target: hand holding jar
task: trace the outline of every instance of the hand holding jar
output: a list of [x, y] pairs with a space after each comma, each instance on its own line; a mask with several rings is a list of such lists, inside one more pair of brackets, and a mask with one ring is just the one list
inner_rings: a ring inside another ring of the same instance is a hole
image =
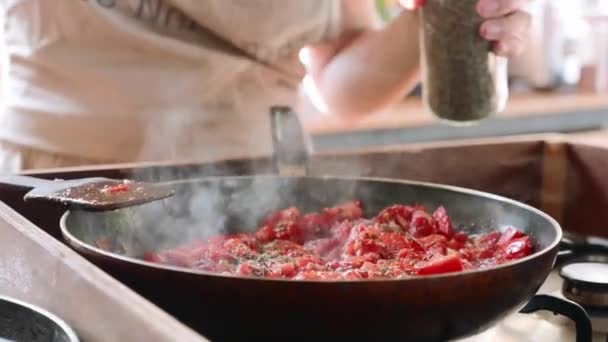
[[421, 45], [423, 93], [426, 105], [436, 116], [452, 123], [473, 123], [502, 111], [506, 105], [508, 96], [507, 63], [505, 57], [519, 54], [525, 46], [530, 28], [530, 17], [524, 10], [527, 0], [403, 0], [401, 5], [411, 9], [420, 8]]
[[[533, 0], [478, 0], [476, 7], [477, 14], [484, 20], [480, 28], [480, 33], [483, 38], [495, 42], [494, 51], [501, 56], [514, 56], [519, 55], [526, 45], [531, 31], [531, 17], [525, 10], [526, 4]], [[410, 10], [419, 8], [424, 4], [425, 0], [401, 0], [401, 5]]]

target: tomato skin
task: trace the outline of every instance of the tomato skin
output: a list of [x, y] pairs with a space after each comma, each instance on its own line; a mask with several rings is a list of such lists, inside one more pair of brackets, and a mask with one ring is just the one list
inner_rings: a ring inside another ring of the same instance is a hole
[[423, 237], [417, 239], [423, 247], [428, 249], [430, 247], [436, 245], [447, 245], [447, 239], [444, 235], [436, 234], [432, 234], [427, 236]]
[[418, 240], [426, 250], [435, 254], [447, 255], [447, 246], [448, 242], [446, 237], [444, 235], [436, 234], [432, 234], [427, 236], [420, 238]]
[[330, 238], [318, 239], [310, 241], [304, 244], [304, 248], [309, 251], [320, 256], [324, 256], [331, 252], [332, 250], [340, 245], [340, 240], [332, 237]]
[[417, 268], [417, 275], [428, 275], [448, 273], [462, 271], [463, 269], [463, 263], [458, 254], [452, 254], [444, 257], [429, 261], [428, 263], [421, 267]]
[[361, 256], [365, 255], [369, 253], [375, 253], [381, 255], [385, 255], [386, 253], [385, 249], [381, 242], [373, 239], [358, 239], [352, 242], [352, 248], [349, 248], [349, 251], [353, 251], [351, 255]]
[[530, 254], [532, 251], [533, 246], [532, 245], [529, 236], [525, 236], [513, 240], [507, 245], [506, 245], [502, 251], [505, 257], [510, 260], [522, 258]]
[[276, 239], [284, 240], [288, 240], [296, 242], [300, 242], [303, 241], [303, 232], [298, 223], [296, 222], [281, 222], [274, 228]]
[[164, 262], [164, 258], [163, 258], [157, 253], [152, 252], [148, 252], [144, 254], [142, 259], [145, 261], [156, 263], [162, 263]]
[[125, 183], [122, 183], [120, 184], [109, 186], [106, 188], [105, 189], [107, 193], [114, 194], [120, 193], [127, 192], [131, 189], [130, 188], [129, 184]]
[[482, 234], [476, 239], [475, 244], [480, 247], [486, 248], [493, 247], [498, 241], [500, 236], [499, 232], [494, 231], [494, 232], [489, 233], [485, 234]]
[[465, 247], [468, 237], [466, 234], [462, 233], [456, 233], [448, 243], [448, 247], [454, 250], [459, 250]]
[[249, 263], [242, 263], [238, 265], [235, 272], [238, 274], [245, 275], [254, 275], [256, 271]]
[[435, 221], [438, 233], [450, 238], [454, 235], [454, 230], [450, 219], [444, 207], [440, 205], [435, 211], [432, 216]]
[[413, 231], [414, 237], [421, 237], [429, 235], [435, 233], [435, 223], [432, 218], [429, 214], [422, 210], [416, 210], [412, 215], [412, 219], [410, 224]]
[[317, 267], [315, 266], [320, 266], [322, 263], [321, 259], [315, 256], [310, 256], [306, 255], [308, 256], [303, 256], [297, 259], [296, 261], [296, 265], [298, 269], [312, 269]]
[[390, 255], [396, 255], [400, 251], [404, 249], [409, 249], [410, 245], [407, 240], [402, 234], [389, 232], [382, 234], [381, 239], [382, 243], [384, 244], [387, 251]]
[[269, 242], [275, 239], [276, 237], [275, 233], [272, 227], [268, 225], [263, 225], [256, 233], [256, 238], [259, 242], [264, 243]]
[[278, 265], [277, 268], [281, 276], [286, 277], [292, 277], [296, 275], [296, 268], [294, 264], [292, 263], [285, 263]]
[[512, 227], [507, 227], [500, 237], [496, 244], [499, 246], [504, 246], [508, 244], [513, 240], [523, 236], [523, 233]]
[[163, 253], [164, 258], [168, 264], [175, 266], [184, 267], [189, 267], [193, 264], [193, 260], [190, 259], [188, 253], [186, 252], [175, 250], [170, 250]]
[[415, 239], [409, 239], [408, 241], [412, 250], [416, 252], [425, 252], [425, 248]]
[[353, 227], [352, 223], [348, 222], [349, 221], [345, 221], [338, 224], [331, 228], [331, 235], [337, 239], [341, 241], [347, 239], [350, 235]]
[[469, 250], [474, 254], [474, 258], [479, 258], [483, 259], [491, 257], [495, 253], [496, 249], [496, 244], [500, 237], [500, 233], [496, 231], [485, 234], [481, 234], [474, 242], [475, 246]]
[[279, 222], [284, 221], [294, 221], [298, 219], [300, 215], [299, 210], [294, 207], [290, 207], [285, 209], [269, 214], [262, 222], [261, 226], [268, 225], [272, 227], [276, 226]]
[[[262, 221], [262, 229], [258, 231], [260, 232], [259, 238], [263, 241], [272, 241], [272, 239], [289, 240], [299, 242], [303, 240], [305, 234], [300, 225], [300, 214], [297, 208], [293, 207], [288, 208], [269, 215]], [[273, 229], [273, 234], [268, 230]], [[265, 228], [264, 226], [267, 226], [271, 228]]]
[[345, 266], [348, 268], [360, 268], [363, 264], [365, 262], [365, 258], [362, 256], [353, 256], [343, 261], [343, 266]]
[[409, 206], [402, 205], [393, 205], [382, 210], [376, 217], [374, 221], [386, 227], [399, 227], [404, 232], [409, 230], [410, 224], [412, 217], [413, 212], [418, 208]]
[[362, 207], [360, 201], [355, 201], [351, 202], [345, 203], [329, 208], [323, 210], [323, 215], [325, 216], [325, 220], [329, 220], [330, 222], [334, 223], [346, 220], [355, 220], [360, 219], [363, 215]]

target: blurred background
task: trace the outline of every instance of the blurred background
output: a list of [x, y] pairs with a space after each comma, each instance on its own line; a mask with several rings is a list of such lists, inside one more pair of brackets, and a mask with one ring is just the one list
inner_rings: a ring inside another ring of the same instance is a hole
[[[342, 122], [319, 115], [306, 115], [303, 122], [311, 133], [317, 150], [373, 148], [410, 143], [467, 138], [535, 134], [551, 132], [584, 135], [608, 140], [608, 132], [603, 130], [608, 127], [608, 0], [536, 0], [530, 2], [529, 12], [533, 15], [533, 32], [528, 50], [518, 58], [509, 61], [510, 97], [506, 110], [493, 118], [471, 127], [451, 127], [438, 122], [423, 106], [420, 96], [420, 88], [411, 94], [396, 108], [388, 112], [377, 113], [360, 121]], [[386, 12], [390, 15], [390, 6]]]

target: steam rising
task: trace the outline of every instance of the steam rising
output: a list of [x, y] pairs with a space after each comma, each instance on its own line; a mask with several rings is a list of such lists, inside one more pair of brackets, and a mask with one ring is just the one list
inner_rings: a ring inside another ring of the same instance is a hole
[[[285, 198], [280, 198], [280, 184], [254, 179], [247, 183], [238, 182], [239, 191], [234, 191], [236, 184], [230, 181], [215, 181], [213, 176], [244, 176], [223, 163], [213, 164], [218, 160], [270, 157], [272, 153], [272, 139], [269, 112], [271, 105], [298, 103], [292, 97], [298, 91], [267, 76], [269, 72], [258, 70], [238, 77], [243, 80], [219, 92], [211, 104], [180, 104], [162, 115], [150, 115], [139, 160], [179, 160], [195, 164], [206, 163], [204, 169], [145, 169], [136, 171], [131, 178], [155, 181], [197, 179], [193, 181], [177, 182], [177, 196], [160, 202], [147, 204], [132, 210], [123, 210], [112, 215], [108, 224], [123, 227], [120, 234], [125, 241], [122, 245], [126, 253], [133, 256], [140, 256], [144, 251], [156, 250], [238, 229], [255, 229], [262, 216], [272, 210], [284, 207]], [[269, 165], [247, 169], [247, 174], [269, 174]], [[97, 222], [90, 222], [91, 227]]]
[[[237, 91], [225, 94], [220, 102], [215, 105], [216, 115], [204, 115], [192, 105], [185, 105], [151, 119], [147, 130], [140, 160], [190, 160], [196, 163], [207, 163], [204, 169], [166, 168], [144, 169], [135, 173], [132, 178], [155, 181], [190, 179], [177, 184], [177, 196], [166, 200], [108, 214], [101, 214], [110, 229], [119, 229], [118, 236], [124, 254], [137, 257], [148, 251], [154, 251], [228, 232], [254, 230], [263, 216], [274, 210], [296, 205], [304, 213], [352, 200], [362, 200], [366, 217], [374, 216], [383, 206], [397, 203], [426, 205], [430, 211], [439, 203], [444, 204], [456, 222], [476, 216], [480, 212], [500, 211], [496, 208], [486, 208], [483, 203], [472, 207], [473, 212], [460, 208], [462, 215], [454, 213], [447, 202], [439, 196], [426, 203], [419, 203], [421, 198], [430, 197], [416, 193], [397, 193], [393, 187], [361, 186], [361, 183], [335, 180], [322, 186], [286, 179], [269, 179], [265, 177], [241, 179], [219, 179], [214, 176], [244, 176], [226, 164], [211, 164], [211, 162], [228, 157], [252, 157], [271, 154], [271, 136], [268, 110], [277, 102], [262, 101], [256, 106], [246, 106], [240, 95], [251, 97], [251, 88], [248, 93]], [[313, 176], [334, 175], [341, 177], [367, 176], [411, 179], [465, 185], [494, 184], [491, 173], [483, 174], [487, 179], [472, 179], [466, 168], [479, 168], [474, 159], [463, 161], [461, 155], [450, 152], [422, 154], [417, 151], [401, 152], [389, 158], [383, 153], [356, 154], [336, 156], [316, 156], [312, 163]], [[102, 232], [97, 219], [86, 218], [87, 234], [98, 237]], [[259, 168], [252, 167], [244, 173], [257, 175], [270, 173], [270, 164], [261, 163]], [[217, 123], [222, 120], [239, 120], [233, 123], [241, 129]], [[268, 79], [257, 79], [253, 84], [268, 86]], [[511, 223], [526, 228], [514, 215]], [[236, 113], [228, 119], [218, 114], [227, 112]], [[199, 130], [199, 135], [184, 134]], [[295, 102], [286, 98], [282, 104]], [[217, 141], [227, 141], [224, 146]], [[428, 169], [432, 165], [438, 165], [433, 169]], [[253, 94], [261, 93], [259, 88]], [[493, 222], [500, 225], [505, 222]]]

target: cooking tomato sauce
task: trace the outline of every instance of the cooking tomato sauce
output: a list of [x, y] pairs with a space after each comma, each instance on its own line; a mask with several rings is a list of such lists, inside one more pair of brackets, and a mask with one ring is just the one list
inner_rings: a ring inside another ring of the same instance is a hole
[[456, 232], [446, 211], [442, 206], [431, 213], [421, 206], [394, 205], [384, 209], [371, 219], [364, 218], [360, 202], [351, 202], [314, 213], [302, 214], [295, 206], [272, 213], [263, 220], [255, 233], [218, 236], [205, 241], [195, 242], [169, 250], [147, 253], [142, 259], [152, 262], [197, 269], [225, 274], [261, 277], [286, 278], [298, 280], [351, 280], [377, 278], [399, 278], [420, 275], [429, 275], [487, 268], [529, 255], [534, 250], [530, 237], [514, 227], [509, 227], [502, 232], [496, 231], [475, 235]]

